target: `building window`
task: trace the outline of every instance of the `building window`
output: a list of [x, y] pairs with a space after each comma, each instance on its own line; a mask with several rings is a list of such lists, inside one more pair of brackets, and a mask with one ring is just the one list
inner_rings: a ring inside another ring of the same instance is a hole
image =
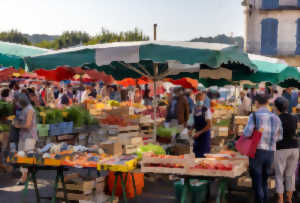
[[262, 9], [277, 9], [279, 6], [279, 0], [262, 0]]
[[297, 44], [295, 54], [298, 55], [300, 55], [300, 18], [298, 18], [297, 21], [297, 26], [296, 41], [296, 46]]
[[278, 19], [268, 18], [263, 20], [262, 19], [261, 25], [262, 23], [261, 36], [261, 54], [264, 55], [276, 55], [277, 53], [278, 34]]
[[300, 7], [300, 0], [298, 0], [298, 7]]

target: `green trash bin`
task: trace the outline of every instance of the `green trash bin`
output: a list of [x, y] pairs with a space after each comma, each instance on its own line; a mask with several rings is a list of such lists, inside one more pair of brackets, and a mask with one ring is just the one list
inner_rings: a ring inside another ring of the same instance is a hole
[[45, 137], [48, 136], [49, 132], [49, 125], [47, 124], [37, 124], [38, 135], [41, 137]]
[[[190, 180], [191, 186], [191, 199], [190, 197], [191, 203], [202, 203], [206, 202], [206, 200], [208, 192], [208, 181], [204, 180], [192, 179], [194, 180]], [[176, 196], [177, 201], [180, 202], [182, 193], [183, 191], [184, 185], [181, 180], [174, 183], [174, 184]]]

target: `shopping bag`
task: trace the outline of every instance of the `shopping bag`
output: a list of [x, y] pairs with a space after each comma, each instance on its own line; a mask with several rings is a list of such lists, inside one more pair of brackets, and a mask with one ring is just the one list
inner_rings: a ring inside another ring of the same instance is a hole
[[236, 143], [235, 148], [243, 155], [245, 155], [251, 158], [253, 158], [255, 157], [257, 145], [258, 145], [261, 139], [262, 135], [262, 130], [258, 130], [257, 128], [256, 121], [256, 117], [255, 113], [253, 113], [254, 125], [254, 130], [251, 137], [249, 137], [241, 136]]

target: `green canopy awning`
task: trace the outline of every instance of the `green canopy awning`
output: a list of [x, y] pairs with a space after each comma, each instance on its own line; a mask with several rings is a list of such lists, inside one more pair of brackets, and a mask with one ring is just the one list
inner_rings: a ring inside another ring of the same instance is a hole
[[16, 68], [22, 67], [22, 68], [26, 67], [24, 62], [23, 57], [33, 56], [42, 54], [48, 52], [49, 50], [36, 47], [18, 44], [0, 41], [0, 65], [5, 66], [3, 67], [8, 67], [12, 66]]
[[33, 57], [27, 57], [26, 61], [31, 71], [39, 68], [52, 69], [62, 65], [76, 66], [80, 66], [84, 65], [102, 71], [112, 76], [117, 80], [121, 80], [128, 77], [137, 78], [144, 76], [154, 79], [160, 79], [169, 76], [173, 78], [188, 77], [199, 79], [199, 68], [215, 68], [224, 67], [230, 69], [244, 69], [249, 72], [256, 70], [256, 66], [251, 62], [246, 54], [240, 51], [238, 47], [219, 44], [191, 42], [153, 42], [147, 41], [145, 42], [124, 42], [104, 44], [89, 46], [84, 46], [76, 48], [66, 49]]

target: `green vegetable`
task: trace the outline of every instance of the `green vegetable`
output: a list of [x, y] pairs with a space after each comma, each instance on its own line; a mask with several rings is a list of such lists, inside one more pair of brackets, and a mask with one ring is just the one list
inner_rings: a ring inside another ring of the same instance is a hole
[[5, 118], [11, 115], [13, 115], [13, 104], [11, 103], [4, 102], [0, 102], [0, 118]]
[[63, 118], [62, 111], [58, 109], [42, 108], [41, 107], [36, 109], [37, 110], [36, 115], [37, 113], [38, 122], [41, 123], [43, 122], [42, 115], [41, 117], [40, 112], [45, 112], [46, 116], [46, 124], [54, 124], [58, 123], [63, 122]]
[[68, 113], [66, 118], [65, 119], [66, 123], [67, 122], [73, 121], [74, 125], [74, 127], [80, 127], [84, 125], [84, 117], [82, 111], [81, 113], [82, 107], [76, 106], [72, 106], [65, 111]]
[[138, 147], [137, 152], [138, 159], [142, 159], [142, 157], [143, 153], [148, 152], [152, 152], [157, 155], [162, 155], [166, 154], [165, 150], [159, 145], [149, 144], [147, 145], [145, 145]]
[[157, 136], [162, 137], [171, 137], [175, 134], [177, 133], [177, 129], [175, 128], [169, 128], [159, 127], [157, 130]]
[[10, 130], [10, 126], [6, 124], [0, 124], [0, 132], [8, 132]]
[[215, 126], [229, 126], [230, 124], [230, 119], [222, 119], [218, 121], [215, 123]]
[[96, 125], [98, 124], [98, 120], [97, 120], [93, 117], [90, 114], [84, 107], [77, 105], [79, 106], [73, 106], [65, 110], [68, 113], [66, 118], [64, 119], [66, 122], [73, 121], [75, 127], [81, 127], [84, 125]]

